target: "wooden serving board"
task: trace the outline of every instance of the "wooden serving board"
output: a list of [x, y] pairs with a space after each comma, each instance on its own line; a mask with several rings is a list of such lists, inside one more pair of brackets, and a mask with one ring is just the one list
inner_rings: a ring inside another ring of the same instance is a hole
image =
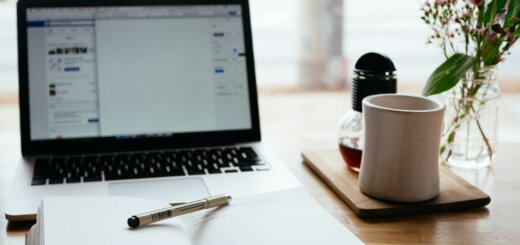
[[406, 215], [466, 209], [480, 207], [489, 204], [491, 200], [489, 196], [480, 190], [452, 172], [446, 166], [441, 166], [440, 183], [440, 194], [435, 198], [428, 201], [416, 203], [404, 203], [386, 202], [372, 198], [360, 192], [358, 185], [358, 174], [348, 169], [345, 164], [338, 150], [327, 150], [325, 151], [306, 151], [302, 153], [304, 163], [309, 166], [359, 217], [367, 218], [372, 217], [382, 217]]

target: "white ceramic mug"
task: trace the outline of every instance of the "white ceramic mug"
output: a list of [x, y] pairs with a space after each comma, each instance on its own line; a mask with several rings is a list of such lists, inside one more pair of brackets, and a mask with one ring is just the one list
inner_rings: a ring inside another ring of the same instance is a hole
[[439, 158], [440, 142], [445, 106], [440, 102], [424, 97], [393, 94], [380, 94], [367, 97], [363, 100], [363, 107], [365, 138], [359, 182], [359, 189], [367, 195], [380, 199], [399, 202], [413, 202], [429, 200], [437, 196], [439, 192]]

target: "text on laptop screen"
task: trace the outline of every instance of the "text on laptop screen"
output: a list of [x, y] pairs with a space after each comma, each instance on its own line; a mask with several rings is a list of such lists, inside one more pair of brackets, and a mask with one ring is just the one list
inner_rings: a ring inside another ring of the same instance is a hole
[[107, 137], [169, 136], [174, 133], [251, 129], [252, 125], [250, 111], [243, 27], [240, 5], [209, 5], [204, 6], [110, 7], [80, 8], [35, 8], [27, 10], [29, 73], [29, 97], [31, 140], [43, 140], [64, 138]]

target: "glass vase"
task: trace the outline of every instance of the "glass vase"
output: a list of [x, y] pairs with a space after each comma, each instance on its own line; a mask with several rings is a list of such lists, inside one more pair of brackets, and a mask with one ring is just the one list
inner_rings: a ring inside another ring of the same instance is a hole
[[496, 152], [497, 132], [497, 118], [498, 114], [500, 93], [496, 73], [496, 67], [484, 67], [475, 74], [473, 71], [467, 72], [461, 81], [452, 89], [443, 94], [446, 106], [446, 110], [442, 144], [441, 147], [441, 158], [445, 164], [456, 167], [476, 169], [481, 168], [488, 167], [491, 163]]

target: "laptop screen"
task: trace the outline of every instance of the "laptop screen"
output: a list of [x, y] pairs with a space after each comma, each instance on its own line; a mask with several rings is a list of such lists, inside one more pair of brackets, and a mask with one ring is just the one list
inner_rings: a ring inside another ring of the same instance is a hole
[[249, 98], [243, 27], [240, 5], [220, 5], [184, 6], [150, 6], [59, 8], [27, 8], [27, 32], [29, 87], [29, 107], [31, 140], [70, 139], [81, 138], [114, 137], [119, 139], [167, 136], [177, 133], [204, 132], [251, 129], [252, 125]]

